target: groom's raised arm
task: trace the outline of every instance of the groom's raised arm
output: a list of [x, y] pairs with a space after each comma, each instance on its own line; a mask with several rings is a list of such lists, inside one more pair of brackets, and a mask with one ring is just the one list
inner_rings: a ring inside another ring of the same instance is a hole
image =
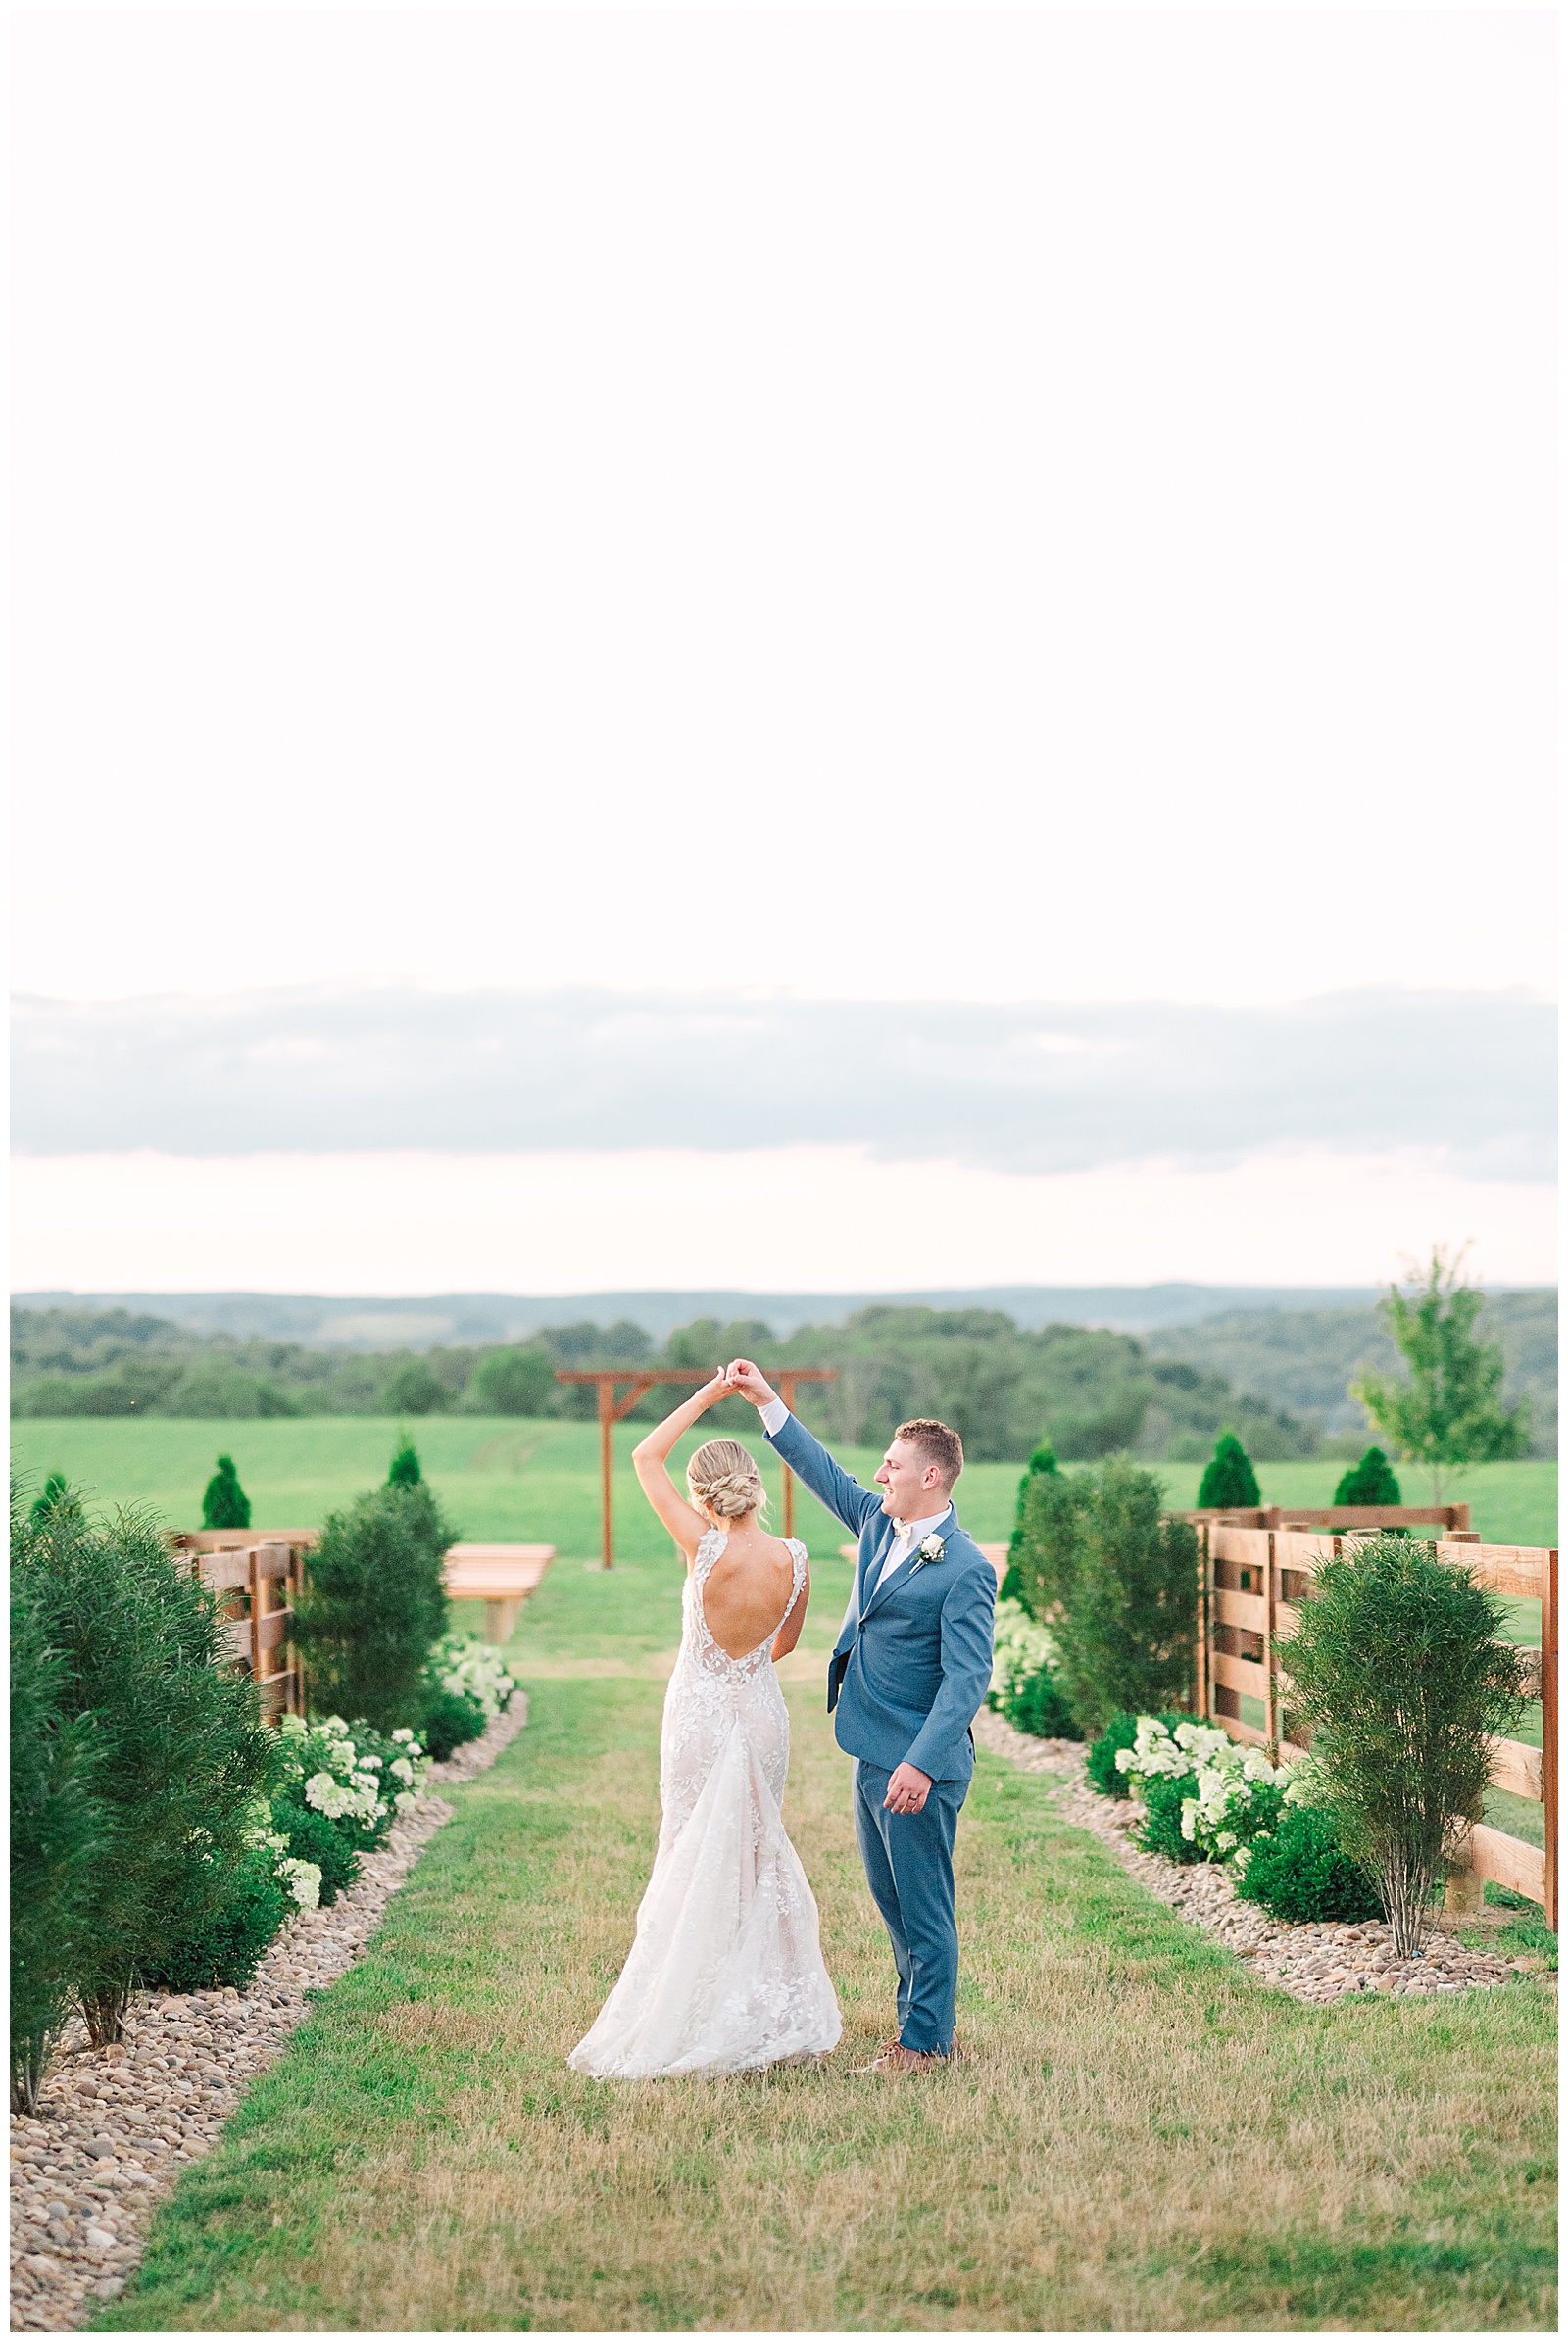
[[728, 1371], [740, 1394], [746, 1396], [758, 1409], [768, 1443], [834, 1516], [858, 1537], [868, 1517], [882, 1510], [880, 1495], [856, 1481], [796, 1418], [750, 1362], [738, 1359]]

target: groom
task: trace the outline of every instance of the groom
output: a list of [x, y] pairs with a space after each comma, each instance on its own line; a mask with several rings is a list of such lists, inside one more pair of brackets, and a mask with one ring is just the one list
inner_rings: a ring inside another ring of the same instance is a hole
[[901, 1424], [875, 1476], [881, 1498], [846, 1473], [777, 1397], [754, 1363], [737, 1358], [726, 1371], [736, 1390], [758, 1407], [769, 1444], [859, 1542], [854, 1588], [828, 1671], [828, 1701], [839, 1744], [854, 1758], [854, 1810], [858, 1842], [873, 1898], [889, 1931], [899, 1976], [899, 2034], [864, 2071], [895, 2075], [928, 2071], [952, 2052], [958, 1962], [952, 1857], [956, 1822], [973, 1769], [972, 1722], [992, 1678], [996, 1570], [958, 1525], [951, 1494], [964, 1461], [959, 1435], [939, 1422], [923, 1418]]

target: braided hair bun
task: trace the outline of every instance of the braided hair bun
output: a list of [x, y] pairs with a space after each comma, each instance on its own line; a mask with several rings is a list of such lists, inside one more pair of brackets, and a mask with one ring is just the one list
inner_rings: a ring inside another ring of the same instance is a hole
[[694, 1505], [719, 1519], [732, 1520], [765, 1510], [767, 1501], [757, 1462], [738, 1440], [717, 1438], [703, 1444], [692, 1457], [687, 1467], [687, 1485]]

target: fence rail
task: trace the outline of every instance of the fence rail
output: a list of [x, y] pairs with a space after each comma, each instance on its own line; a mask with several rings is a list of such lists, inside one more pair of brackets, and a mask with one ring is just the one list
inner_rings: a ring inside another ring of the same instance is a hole
[[306, 1556], [317, 1540], [317, 1531], [282, 1530], [248, 1538], [240, 1532], [174, 1533], [171, 1549], [188, 1560], [194, 1575], [220, 1597], [232, 1666], [250, 1673], [268, 1717], [305, 1713], [305, 1669], [290, 1633], [297, 1600], [305, 1586]]
[[[1286, 1526], [1259, 1518], [1264, 1508], [1242, 1514], [1187, 1514], [1200, 1529], [1201, 1610], [1197, 1709], [1236, 1739], [1288, 1759], [1307, 1753], [1289, 1711], [1289, 1666], [1281, 1662], [1320, 1566], [1345, 1548], [1338, 1531], [1410, 1525], [1449, 1529], [1432, 1547], [1440, 1561], [1464, 1566], [1496, 1593], [1541, 1601], [1543, 1637], [1532, 1659], [1529, 1687], [1542, 1702], [1543, 1749], [1499, 1736], [1494, 1739], [1493, 1785], [1544, 1806], [1544, 1850], [1479, 1822], [1472, 1826], [1460, 1853], [1469, 1859], [1450, 1880], [1450, 1907], [1473, 1908], [1486, 1878], [1544, 1905], [1548, 1926], [1557, 1927], [1557, 1549], [1484, 1543], [1451, 1516], [1467, 1508], [1396, 1508], [1343, 1520], [1353, 1508], [1321, 1508], [1328, 1517], [1321, 1528]], [[1242, 1700], [1252, 1700], [1262, 1712], [1262, 1726], [1242, 1715]], [[1300, 1513], [1268, 1507], [1294, 1524], [1304, 1520]]]

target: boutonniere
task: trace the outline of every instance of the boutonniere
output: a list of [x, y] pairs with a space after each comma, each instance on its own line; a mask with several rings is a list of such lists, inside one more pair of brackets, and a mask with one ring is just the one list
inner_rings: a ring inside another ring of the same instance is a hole
[[911, 1574], [926, 1563], [939, 1561], [945, 1556], [945, 1540], [933, 1532], [921, 1543], [911, 1569]]

